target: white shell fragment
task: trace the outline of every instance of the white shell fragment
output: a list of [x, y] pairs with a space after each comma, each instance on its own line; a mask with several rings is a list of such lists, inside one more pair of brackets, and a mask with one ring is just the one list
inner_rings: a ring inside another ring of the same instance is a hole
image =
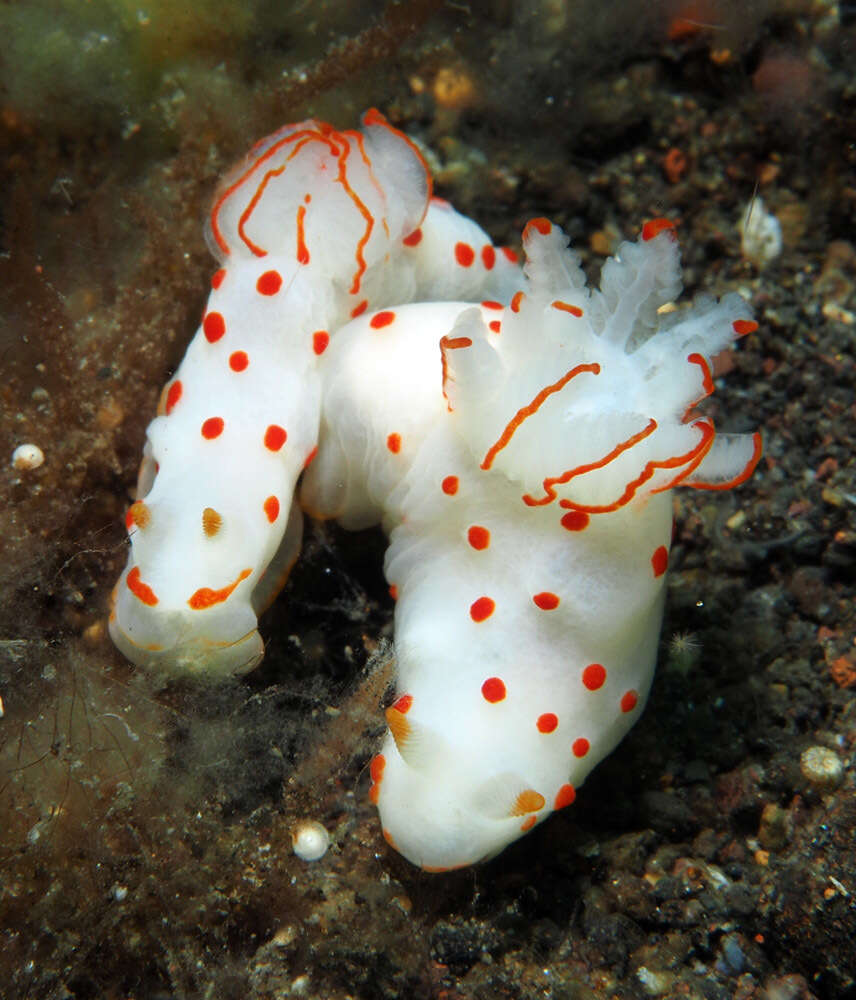
[[321, 823], [314, 821], [302, 821], [294, 827], [292, 834], [292, 842], [294, 853], [302, 860], [309, 862], [318, 860], [324, 856], [329, 846], [330, 838], [326, 829]]
[[741, 235], [741, 250], [743, 257], [749, 261], [760, 271], [782, 252], [782, 236], [780, 223], [772, 213], [767, 212], [762, 198], [756, 196], [747, 204], [738, 227]]
[[800, 765], [803, 776], [819, 791], [823, 792], [832, 791], [840, 785], [844, 776], [844, 766], [840, 758], [834, 751], [822, 746], [812, 746], [803, 751], [800, 758]]
[[45, 457], [43, 451], [36, 445], [32, 443], [25, 443], [17, 447], [14, 451], [12, 457], [12, 464], [15, 469], [22, 470], [30, 470], [38, 468], [44, 463]]

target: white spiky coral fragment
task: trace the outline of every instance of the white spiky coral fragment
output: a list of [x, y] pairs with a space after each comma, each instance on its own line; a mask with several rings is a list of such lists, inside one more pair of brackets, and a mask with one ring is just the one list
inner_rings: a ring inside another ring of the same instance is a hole
[[729, 437], [721, 445], [708, 418], [692, 416], [693, 405], [712, 390], [709, 357], [755, 326], [736, 295], [664, 319], [657, 310], [679, 292], [678, 254], [672, 231], [663, 223], [648, 224], [638, 245], [625, 244], [604, 270], [601, 291], [591, 293], [561, 231], [537, 219], [525, 231], [528, 286], [505, 308], [497, 302], [412, 305], [359, 319], [341, 331], [322, 365], [324, 396], [319, 460], [304, 480], [302, 499], [311, 511], [355, 526], [382, 520], [392, 536], [385, 569], [396, 599], [397, 697], [386, 713], [389, 734], [371, 766], [372, 789], [386, 840], [412, 862], [430, 871], [459, 867], [492, 856], [558, 809], [571, 805], [586, 775], [620, 740], [641, 714], [653, 677], [671, 532], [671, 485], [732, 485], [748, 475], [758, 456], [757, 438]]

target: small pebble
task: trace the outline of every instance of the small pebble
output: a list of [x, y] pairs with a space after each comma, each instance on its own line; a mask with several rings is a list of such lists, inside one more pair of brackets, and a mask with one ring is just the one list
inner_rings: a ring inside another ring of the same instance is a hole
[[666, 971], [657, 971], [649, 969], [645, 966], [640, 966], [637, 970], [636, 975], [643, 987], [646, 993], [650, 996], [659, 996], [667, 992], [674, 983], [675, 977], [674, 973]]
[[315, 821], [303, 821], [296, 825], [292, 832], [292, 841], [294, 853], [301, 859], [305, 861], [316, 861], [323, 857], [329, 846], [329, 834], [323, 825]]
[[838, 755], [830, 749], [820, 746], [812, 746], [805, 750], [800, 757], [800, 765], [803, 776], [819, 791], [832, 791], [840, 785], [844, 774], [844, 767]]
[[774, 803], [767, 803], [763, 809], [759, 827], [758, 838], [763, 848], [767, 850], [780, 850], [788, 842], [790, 834], [790, 822], [788, 812]]
[[45, 457], [43, 452], [37, 445], [30, 443], [25, 443], [17, 447], [14, 451], [12, 457], [12, 464], [15, 469], [22, 470], [30, 470], [35, 469], [42, 465]]

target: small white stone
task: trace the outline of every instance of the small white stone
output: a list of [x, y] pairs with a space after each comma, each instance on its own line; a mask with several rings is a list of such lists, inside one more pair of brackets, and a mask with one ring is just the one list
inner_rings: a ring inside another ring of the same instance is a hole
[[292, 841], [294, 853], [301, 859], [305, 861], [316, 861], [323, 857], [329, 846], [330, 839], [327, 831], [323, 825], [315, 821], [302, 821], [294, 827], [292, 834]]
[[811, 746], [801, 754], [800, 763], [802, 774], [818, 791], [832, 791], [840, 785], [844, 775], [844, 767], [841, 760], [835, 752], [825, 747], [819, 746]]
[[22, 470], [29, 470], [37, 468], [43, 464], [45, 457], [43, 451], [36, 445], [32, 443], [25, 443], [17, 447], [14, 451], [12, 457], [12, 464], [15, 469]]

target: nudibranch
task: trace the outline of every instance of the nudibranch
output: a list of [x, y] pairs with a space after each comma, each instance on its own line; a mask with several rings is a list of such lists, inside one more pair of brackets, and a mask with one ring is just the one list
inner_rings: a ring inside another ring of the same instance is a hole
[[277, 592], [299, 551], [302, 521], [293, 496], [298, 477], [315, 453], [320, 413], [319, 361], [338, 328], [362, 312], [407, 301], [508, 295], [520, 285], [519, 269], [482, 229], [431, 195], [431, 179], [416, 145], [372, 109], [363, 116], [362, 131], [335, 131], [330, 125], [312, 120], [287, 126], [258, 143], [221, 184], [210, 213], [205, 236], [219, 265], [200, 327], [174, 377], [163, 388], [157, 415], [148, 428], [136, 499], [126, 514], [131, 547], [128, 563], [113, 593], [109, 632], [118, 648], [134, 663], [166, 670], [228, 675], [251, 669], [264, 654], [256, 618]]
[[389, 735], [369, 769], [384, 836], [397, 851], [427, 871], [444, 871], [489, 858], [557, 810], [570, 805], [589, 771], [618, 743], [640, 716], [651, 684], [662, 617], [672, 524], [671, 489], [682, 486], [723, 491], [747, 479], [760, 457], [759, 435], [716, 434], [712, 420], [695, 409], [713, 390], [711, 358], [757, 326], [739, 295], [697, 301], [691, 309], [658, 312], [680, 292], [679, 252], [673, 228], [665, 219], [646, 223], [637, 243], [624, 243], [602, 270], [600, 290], [590, 290], [563, 233], [544, 219], [535, 219], [524, 232], [528, 285], [505, 308], [498, 302], [411, 305], [362, 317], [342, 330], [321, 364], [324, 383], [319, 457], [301, 486], [305, 509], [355, 527], [382, 521], [391, 534], [385, 569], [394, 597], [397, 694], [386, 714]]

